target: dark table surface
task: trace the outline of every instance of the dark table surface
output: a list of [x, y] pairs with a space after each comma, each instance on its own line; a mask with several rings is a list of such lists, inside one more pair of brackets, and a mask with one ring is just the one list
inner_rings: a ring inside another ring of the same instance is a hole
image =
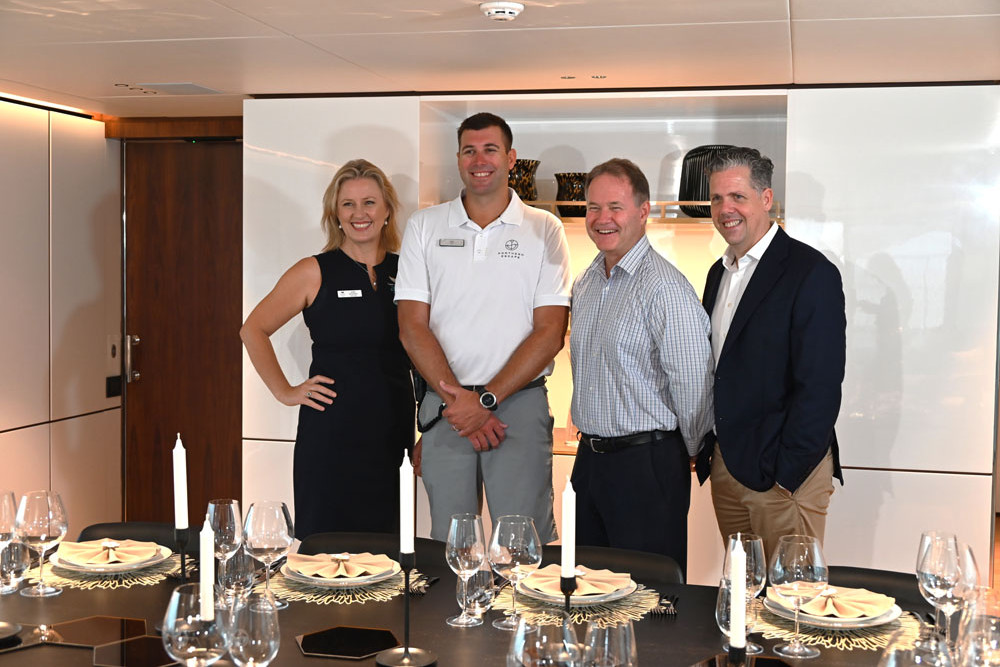
[[[443, 562], [417, 565], [423, 573], [441, 578], [424, 596], [411, 596], [411, 645], [435, 652], [442, 667], [503, 667], [511, 633], [494, 629], [490, 622], [501, 613], [491, 610], [482, 626], [460, 630], [447, 626], [444, 619], [458, 612], [455, 596], [456, 578]], [[674, 593], [679, 599], [677, 616], [647, 616], [635, 624], [639, 661], [646, 667], [664, 665], [691, 665], [720, 651], [723, 640], [713, 617], [717, 589], [713, 587], [642, 582], [662, 593]], [[44, 599], [30, 599], [16, 594], [0, 597], [0, 620], [34, 625], [59, 623], [93, 615], [109, 615], [145, 619], [151, 635], [159, 624], [176, 581], [169, 580], [159, 585], [112, 590], [84, 590], [65, 588], [60, 596]], [[357, 661], [302, 656], [294, 638], [298, 635], [340, 625], [387, 628], [403, 641], [404, 596], [399, 596], [388, 602], [344, 605], [294, 602], [280, 613], [282, 643], [274, 665], [375, 665], [374, 658]], [[21, 665], [92, 665], [92, 649], [44, 644], [0, 654], [2, 667]], [[822, 655], [816, 660], [802, 662], [813, 667], [877, 664], [878, 652], [857, 650], [849, 652], [821, 648]], [[777, 641], [752, 637], [766, 647], [765, 655], [774, 656], [770, 649]]]

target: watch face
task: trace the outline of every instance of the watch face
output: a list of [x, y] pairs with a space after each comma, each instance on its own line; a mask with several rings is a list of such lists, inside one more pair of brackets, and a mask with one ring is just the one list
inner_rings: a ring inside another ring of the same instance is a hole
[[484, 392], [480, 397], [480, 402], [483, 407], [491, 410], [496, 408], [497, 402], [496, 396], [491, 392]]

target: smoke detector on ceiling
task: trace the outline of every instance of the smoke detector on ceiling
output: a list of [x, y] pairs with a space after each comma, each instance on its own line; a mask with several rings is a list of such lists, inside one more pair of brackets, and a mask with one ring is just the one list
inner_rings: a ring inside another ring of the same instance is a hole
[[512, 21], [517, 18], [524, 9], [524, 5], [518, 2], [504, 1], [495, 1], [491, 2], [484, 2], [479, 5], [480, 9], [486, 17], [496, 21]]

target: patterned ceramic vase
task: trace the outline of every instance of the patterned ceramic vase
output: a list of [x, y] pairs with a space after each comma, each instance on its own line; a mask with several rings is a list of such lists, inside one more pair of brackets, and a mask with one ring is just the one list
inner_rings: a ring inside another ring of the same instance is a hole
[[514, 190], [523, 201], [534, 201], [538, 199], [537, 190], [535, 179], [536, 171], [540, 163], [540, 160], [524, 159], [517, 159], [513, 168], [510, 170], [508, 178], [510, 187]]
[[[557, 182], [557, 193], [556, 200], [561, 201], [585, 201], [585, 182], [587, 174], [580, 172], [571, 172], [554, 174]], [[586, 217], [586, 206], [580, 206], [558, 205], [559, 212], [562, 217]]]

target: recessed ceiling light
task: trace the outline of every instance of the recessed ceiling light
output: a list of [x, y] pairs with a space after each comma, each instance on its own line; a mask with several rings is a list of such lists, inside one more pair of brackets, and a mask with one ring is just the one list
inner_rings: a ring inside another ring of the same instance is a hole
[[608, 77], [605, 75], [591, 75], [591, 78], [594, 79], [605, 79]]
[[559, 77], [564, 80], [569, 80], [574, 79], [577, 77], [570, 75], [563, 75]]
[[479, 9], [486, 17], [496, 21], [514, 21], [524, 9], [524, 5], [518, 2], [504, 1], [494, 1], [492, 2], [484, 2], [479, 5]]

